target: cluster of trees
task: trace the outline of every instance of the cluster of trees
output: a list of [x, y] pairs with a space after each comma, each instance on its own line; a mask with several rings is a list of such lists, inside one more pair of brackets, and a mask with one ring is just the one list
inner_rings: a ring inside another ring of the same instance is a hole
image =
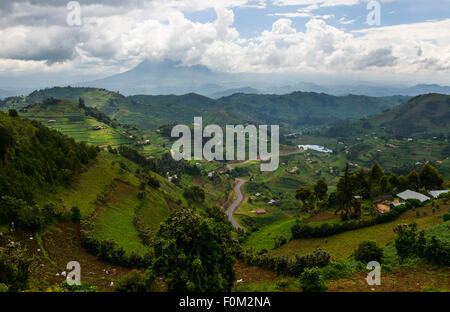
[[32, 204], [36, 193], [44, 189], [51, 190], [61, 184], [69, 184], [75, 176], [82, 170], [83, 166], [87, 164], [97, 156], [97, 148], [83, 143], [78, 143], [73, 139], [50, 129], [35, 121], [23, 120], [16, 117], [12, 117], [0, 112], [0, 194], [22, 199]]
[[418, 191], [423, 191], [433, 189], [439, 189], [442, 185], [444, 181], [442, 176], [437, 169], [429, 164], [425, 164], [418, 173], [413, 170], [406, 176], [393, 174], [388, 177], [384, 172], [383, 168], [376, 162], [371, 169], [367, 170], [361, 169], [355, 172], [351, 172], [347, 163], [343, 176], [339, 179], [336, 192], [331, 193], [327, 198], [327, 187], [326, 182], [321, 179], [316, 182], [313, 190], [306, 186], [300, 187], [296, 193], [296, 198], [302, 201], [305, 207], [309, 209], [313, 207], [315, 202], [320, 202], [326, 199], [325, 205], [329, 208], [335, 208], [337, 213], [341, 213], [342, 219], [356, 219], [360, 217], [361, 213], [361, 205], [355, 202], [355, 196], [359, 196], [360, 200], [371, 199], [380, 195], [403, 191], [407, 189], [412, 189]]
[[29, 274], [29, 267], [32, 261], [26, 255], [25, 251], [19, 243], [14, 243], [0, 248], [0, 292], [3, 291], [18, 292], [27, 289], [27, 285]]
[[193, 186], [185, 190], [184, 189], [183, 196], [185, 199], [190, 200], [196, 203], [200, 203], [204, 202], [205, 198], [205, 192], [201, 187], [197, 186]]
[[395, 241], [395, 245], [398, 255], [403, 262], [406, 258], [418, 257], [424, 259], [424, 260], [433, 264], [446, 266], [450, 265], [450, 244], [440, 240], [434, 236], [430, 240], [426, 240], [424, 230], [418, 233], [417, 224], [413, 223], [408, 225], [404, 224], [399, 225], [393, 230], [397, 233], [397, 237]]
[[325, 251], [318, 248], [311, 254], [303, 256], [296, 255], [294, 260], [289, 258], [290, 257], [284, 256], [276, 257], [264, 254], [265, 255], [256, 255], [251, 252], [252, 251], [244, 253], [241, 257], [244, 263], [250, 266], [259, 266], [265, 269], [277, 272], [280, 275], [298, 277], [306, 268], [321, 267], [326, 267], [330, 262], [331, 256]]
[[98, 121], [108, 125], [116, 129], [117, 125], [113, 120], [112, 120], [104, 113], [93, 107], [89, 107], [85, 105], [85, 102], [83, 98], [79, 98], [78, 104], [78, 108], [79, 108], [84, 110], [86, 116], [90, 116], [94, 118]]
[[300, 200], [303, 204], [303, 210], [310, 210], [315, 207], [317, 203], [321, 203], [327, 198], [328, 186], [327, 182], [323, 179], [320, 179], [315, 183], [313, 191], [307, 186], [303, 186], [298, 189], [295, 196], [297, 200]]
[[298, 220], [291, 229], [292, 237], [293, 239], [326, 237], [338, 234], [344, 232], [379, 224], [386, 223], [394, 220], [403, 213], [410, 209], [420, 207], [421, 205], [420, 201], [413, 199], [408, 201], [403, 205], [395, 206], [390, 212], [378, 215], [371, 220], [353, 220], [339, 223], [327, 224], [329, 223], [324, 223], [319, 226], [312, 226], [300, 223]]
[[237, 243], [231, 236], [231, 228], [229, 224], [219, 221], [224, 219], [222, 215], [219, 219], [215, 213], [209, 217], [205, 217], [188, 209], [184, 209], [174, 212], [161, 226], [155, 237], [154, 248], [154, 255], [155, 259], [152, 268], [158, 276], [164, 276], [169, 291], [184, 292], [227, 292], [231, 290], [235, 277], [233, 266], [239, 251]]

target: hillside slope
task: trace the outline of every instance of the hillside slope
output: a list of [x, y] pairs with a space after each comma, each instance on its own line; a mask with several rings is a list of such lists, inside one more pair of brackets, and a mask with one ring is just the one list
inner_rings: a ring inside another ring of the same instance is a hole
[[331, 136], [348, 136], [354, 134], [362, 135], [364, 133], [369, 133], [375, 131], [381, 131], [384, 135], [392, 137], [414, 137], [421, 138], [444, 137], [449, 135], [450, 117], [450, 96], [439, 94], [428, 94], [418, 96], [394, 108], [383, 111], [382, 113], [357, 122], [352, 122], [340, 124], [333, 127], [326, 133]]
[[221, 125], [250, 123], [259, 124], [274, 124], [293, 129], [312, 126], [326, 126], [350, 119], [355, 119], [379, 113], [384, 110], [389, 109], [408, 99], [400, 96], [395, 97], [377, 98], [350, 95], [342, 97], [338, 97], [325, 94], [299, 92], [283, 95], [236, 94], [216, 100], [192, 93], [179, 96], [171, 95], [156, 96], [142, 95], [127, 97], [104, 89], [86, 88], [72, 88], [68, 87], [42, 90], [34, 92], [27, 97], [8, 98], [1, 105], [4, 110], [11, 107], [20, 108], [30, 104], [41, 102], [48, 97], [59, 98], [76, 101], [80, 98], [84, 99], [87, 106], [94, 107], [105, 113], [111, 118], [127, 124], [136, 125], [144, 129], [154, 129], [166, 124], [179, 123], [192, 123], [194, 117], [202, 116], [205, 123], [209, 124], [214, 123]]
[[83, 141], [87, 143], [101, 146], [105, 146], [109, 145], [113, 146], [132, 143], [132, 141], [118, 125], [107, 116], [94, 108], [84, 106], [80, 107], [78, 103], [66, 100], [47, 99], [40, 103], [30, 105], [20, 111], [20, 116], [39, 121], [51, 128], [59, 131], [74, 138], [78, 141]]

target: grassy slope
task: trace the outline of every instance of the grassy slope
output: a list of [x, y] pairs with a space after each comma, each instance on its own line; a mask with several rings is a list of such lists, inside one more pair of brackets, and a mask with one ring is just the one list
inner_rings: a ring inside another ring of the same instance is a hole
[[[86, 116], [85, 111], [79, 108], [77, 103], [65, 100], [56, 105], [51, 105], [46, 107], [42, 105], [36, 105], [28, 110], [26, 113], [20, 113], [21, 117], [37, 120], [52, 129], [54, 129], [72, 137], [76, 140], [85, 142], [96, 145], [107, 145], [116, 146], [120, 144], [128, 144], [132, 142], [124, 133], [123, 130], [113, 128], [101, 122], [90, 116]], [[105, 127], [106, 129], [95, 131], [92, 127], [97, 126]], [[56, 120], [55, 123], [48, 122], [51, 120]]]
[[[114, 239], [127, 251], [135, 251], [139, 253], [145, 252], [145, 247], [141, 243], [133, 223], [134, 216], [137, 214], [141, 216], [144, 224], [155, 231], [159, 228], [159, 224], [167, 217], [170, 208], [167, 202], [173, 203], [180, 202], [184, 205], [186, 204], [182, 196], [182, 190], [158, 175], [153, 174], [161, 183], [160, 189], [154, 190], [147, 187], [145, 199], [141, 201], [137, 197], [141, 180], [132, 174], [137, 168], [135, 164], [120, 156], [102, 152], [99, 156], [97, 161], [90, 166], [88, 170], [80, 175], [69, 188], [60, 188], [56, 194], [43, 194], [38, 200], [39, 205], [50, 202], [54, 203], [60, 210], [67, 211], [75, 206], [79, 208], [84, 217], [95, 212], [95, 226], [94, 235], [100, 239]], [[117, 165], [120, 161], [129, 168], [130, 172], [122, 169]], [[99, 200], [100, 196], [106, 199], [103, 201]]]
[[[417, 219], [415, 211], [409, 211], [405, 213], [397, 220], [387, 223], [361, 229], [346, 232], [326, 238], [315, 238], [294, 240], [278, 249], [271, 251], [270, 254], [275, 255], [282, 255], [293, 256], [296, 254], [304, 255], [310, 253], [319, 247], [329, 252], [335, 259], [346, 258], [355, 250], [362, 241], [367, 240], [372, 240], [377, 241], [379, 245], [384, 246], [395, 238], [395, 234], [392, 229], [398, 224], [403, 223], [411, 223], [416, 222], [419, 229], [424, 229], [439, 224], [443, 220], [437, 217], [448, 212], [449, 206], [441, 205], [440, 211], [436, 211], [435, 215], [432, 214], [432, 207], [428, 206], [418, 209], [421, 213], [421, 217]], [[426, 212], [427, 216], [422, 215]]]

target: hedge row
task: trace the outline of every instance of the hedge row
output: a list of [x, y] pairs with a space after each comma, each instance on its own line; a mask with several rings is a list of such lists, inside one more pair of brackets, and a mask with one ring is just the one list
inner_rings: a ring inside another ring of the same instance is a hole
[[317, 248], [313, 253], [305, 256], [300, 256], [296, 255], [294, 260], [285, 256], [275, 257], [268, 255], [256, 255], [250, 252], [242, 254], [241, 258], [246, 265], [253, 266], [259, 266], [265, 269], [277, 272], [278, 275], [291, 276], [298, 277], [306, 268], [319, 267], [326, 267], [330, 262], [330, 256], [327, 252]]
[[341, 223], [336, 223], [331, 225], [327, 223], [325, 223], [320, 226], [302, 225], [298, 220], [295, 225], [291, 229], [292, 239], [309, 238], [316, 238], [332, 236], [344, 232], [358, 229], [371, 226], [377, 224], [388, 223], [386, 222], [394, 221], [401, 214], [413, 208], [420, 207], [420, 202], [415, 200], [409, 200], [404, 204], [393, 208], [390, 212], [377, 215], [372, 222], [372, 220], [349, 221]]
[[134, 252], [129, 253], [129, 254], [112, 239], [108, 240], [100, 240], [94, 237], [93, 233], [94, 227], [93, 219], [94, 213], [82, 219], [80, 223], [80, 233], [82, 246], [89, 252], [95, 256], [107, 262], [131, 268], [144, 269], [150, 266], [153, 260], [153, 256], [150, 251], [142, 256]]

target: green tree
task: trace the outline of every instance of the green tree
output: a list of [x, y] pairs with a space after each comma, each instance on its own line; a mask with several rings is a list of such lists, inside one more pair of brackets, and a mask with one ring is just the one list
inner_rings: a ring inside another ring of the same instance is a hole
[[183, 209], [175, 212], [161, 225], [155, 237], [154, 250], [155, 259], [153, 267], [155, 273], [164, 277], [169, 291], [182, 292], [227, 292], [231, 290], [235, 276], [233, 266], [236, 260], [234, 255], [236, 250], [236, 243], [231, 237], [231, 229], [228, 224], [204, 217], [187, 209]]
[[388, 181], [390, 185], [394, 188], [397, 188], [399, 184], [399, 177], [395, 174], [391, 174], [389, 177]]
[[380, 179], [379, 186], [380, 190], [382, 193], [386, 193], [390, 191], [391, 187], [391, 185], [390, 185], [387, 177], [385, 176], [384, 176]]
[[362, 261], [366, 263], [373, 261], [381, 262], [381, 259], [383, 255], [383, 249], [379, 247], [375, 241], [363, 241], [354, 252], [354, 256], [356, 261]]
[[341, 216], [345, 219], [351, 217], [352, 213], [351, 209], [352, 207], [352, 202], [355, 196], [354, 189], [352, 184], [351, 177], [349, 170], [349, 165], [347, 164], [344, 172], [344, 176], [339, 179], [337, 187], [337, 200], [338, 206], [336, 212], [341, 212]]
[[327, 182], [323, 179], [322, 178], [318, 180], [314, 186], [314, 190], [315, 196], [320, 201], [324, 199], [328, 191], [328, 186]]
[[19, 117], [19, 115], [17, 111], [18, 110], [13, 109], [9, 109], [8, 113], [9, 117], [15, 118]]
[[408, 178], [403, 175], [400, 175], [398, 178], [398, 182], [397, 187], [398, 191], [403, 191], [409, 188], [409, 183]]
[[394, 230], [397, 234], [397, 238], [395, 240], [395, 246], [398, 255], [402, 261], [406, 259], [415, 255], [416, 251], [415, 249], [417, 240], [417, 223], [413, 223], [409, 225], [403, 224], [398, 225]]
[[0, 281], [8, 287], [9, 291], [17, 292], [18, 291], [25, 290], [27, 286], [29, 274], [29, 267], [32, 261], [26, 257], [25, 250], [17, 243], [13, 244], [10, 244], [5, 247], [0, 247]]
[[194, 186], [184, 191], [183, 195], [186, 199], [191, 200], [194, 202], [200, 203], [204, 202], [205, 198], [205, 193], [203, 189], [197, 186]]
[[314, 193], [313, 192], [309, 187], [305, 186], [302, 186], [298, 189], [297, 189], [295, 197], [297, 198], [295, 199], [302, 201], [304, 207], [306, 208], [308, 205], [313, 196]]
[[4, 127], [0, 126], [0, 155], [2, 159], [2, 163], [4, 167], [7, 163], [8, 155], [8, 148], [9, 148], [14, 145], [14, 141], [12, 136], [8, 130]]
[[309, 268], [305, 269], [303, 273], [300, 275], [299, 282], [301, 287], [304, 292], [324, 292], [328, 289], [321, 275], [319, 268], [315, 267], [311, 268]]
[[155, 279], [153, 274], [150, 270], [145, 273], [138, 271], [133, 271], [124, 277], [120, 280], [118, 282], [114, 290], [117, 292], [134, 293], [138, 293], [151, 292], [155, 290]]
[[408, 185], [415, 190], [418, 190], [420, 187], [420, 182], [419, 177], [416, 171], [414, 170], [410, 172], [407, 177]]
[[432, 166], [428, 164], [425, 164], [421, 169], [419, 173], [419, 178], [421, 186], [429, 190], [435, 188], [440, 188], [442, 185], [444, 181], [443, 176], [439, 174], [438, 170]]

